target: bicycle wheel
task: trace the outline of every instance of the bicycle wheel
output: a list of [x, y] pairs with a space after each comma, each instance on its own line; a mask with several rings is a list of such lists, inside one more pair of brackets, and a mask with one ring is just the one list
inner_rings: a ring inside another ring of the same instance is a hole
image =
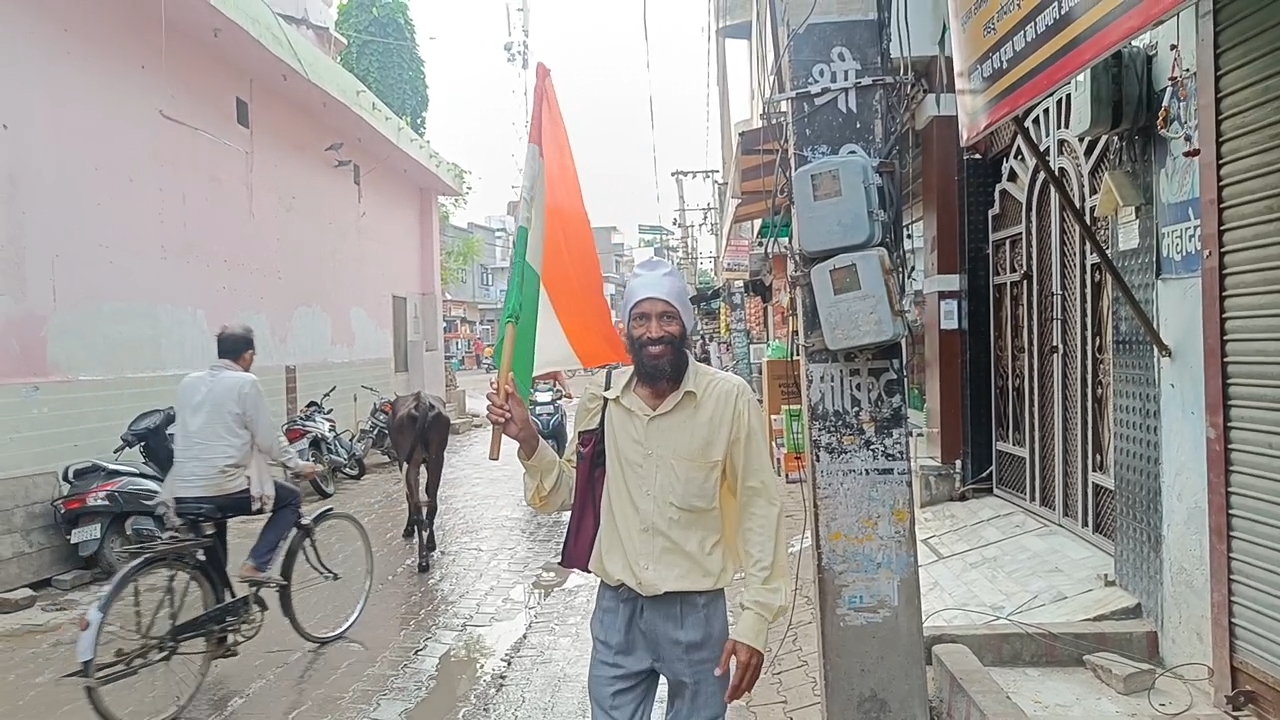
[[[281, 566], [281, 575], [285, 583], [280, 590], [282, 610], [296, 632], [311, 643], [322, 644], [340, 638], [353, 626], [363, 612], [371, 592], [373, 577], [373, 555], [370, 541], [361, 523], [353, 516], [344, 512], [321, 512], [310, 522], [310, 528], [300, 528], [294, 535]], [[335, 610], [338, 619], [330, 624], [317, 618], [326, 610]], [[318, 607], [299, 607], [299, 601], [304, 599]], [[350, 588], [346, 591], [334, 586], [345, 582]]]
[[[191, 703], [208, 673], [216, 652], [212, 636], [177, 642], [172, 633], [174, 627], [213, 608], [217, 602], [214, 584], [202, 569], [183, 557], [161, 556], [146, 560], [128, 568], [113, 581], [106, 594], [90, 614], [89, 623], [77, 646], [78, 655], [82, 646], [92, 647], [92, 657], [77, 657], [82, 661], [88, 699], [98, 716], [107, 720], [171, 720], [178, 717]], [[158, 680], [144, 677], [143, 671], [186, 659], [193, 660], [194, 680], [179, 684], [173, 693], [165, 693]], [[110, 650], [103, 646], [109, 632], [116, 624], [133, 625], [139, 638], [118, 649]], [[162, 592], [151, 611], [141, 596], [152, 576], [159, 576]], [[150, 702], [159, 705], [154, 711], [142, 708]]]

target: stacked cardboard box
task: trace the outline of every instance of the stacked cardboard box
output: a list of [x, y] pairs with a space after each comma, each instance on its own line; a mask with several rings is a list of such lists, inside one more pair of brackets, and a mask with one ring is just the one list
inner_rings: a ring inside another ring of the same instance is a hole
[[775, 468], [790, 482], [800, 482], [804, 476], [805, 458], [803, 401], [801, 388], [802, 378], [799, 359], [765, 359], [762, 363], [761, 377], [763, 409], [771, 429], [774, 451]]

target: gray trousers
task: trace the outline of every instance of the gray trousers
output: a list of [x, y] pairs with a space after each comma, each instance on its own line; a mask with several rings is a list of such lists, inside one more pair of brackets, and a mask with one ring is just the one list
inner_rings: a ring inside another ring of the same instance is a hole
[[587, 684], [593, 720], [650, 720], [661, 675], [668, 682], [667, 720], [724, 720], [728, 708], [723, 698], [729, 686], [729, 672], [718, 678], [714, 674], [729, 633], [725, 591], [671, 593], [647, 598], [624, 586], [612, 587], [601, 581], [591, 622], [592, 651]]

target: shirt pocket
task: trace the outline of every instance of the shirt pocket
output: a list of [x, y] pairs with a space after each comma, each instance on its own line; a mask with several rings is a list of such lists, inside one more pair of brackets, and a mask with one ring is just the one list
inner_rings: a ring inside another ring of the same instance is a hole
[[723, 465], [723, 460], [694, 460], [673, 454], [672, 461], [672, 474], [669, 480], [671, 484], [670, 496], [672, 505], [682, 510], [693, 512], [705, 512], [714, 510], [718, 507]]

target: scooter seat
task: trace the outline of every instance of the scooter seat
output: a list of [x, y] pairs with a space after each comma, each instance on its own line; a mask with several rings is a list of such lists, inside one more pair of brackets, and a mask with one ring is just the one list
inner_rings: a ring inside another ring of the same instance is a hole
[[186, 519], [199, 520], [220, 520], [223, 516], [222, 512], [214, 505], [202, 503], [184, 503], [180, 502], [176, 504], [175, 511], [178, 516]]
[[153, 467], [144, 462], [121, 461], [112, 462], [112, 467], [122, 467], [131, 470], [136, 474], [140, 476], [162, 481], [164, 480], [164, 476]]

